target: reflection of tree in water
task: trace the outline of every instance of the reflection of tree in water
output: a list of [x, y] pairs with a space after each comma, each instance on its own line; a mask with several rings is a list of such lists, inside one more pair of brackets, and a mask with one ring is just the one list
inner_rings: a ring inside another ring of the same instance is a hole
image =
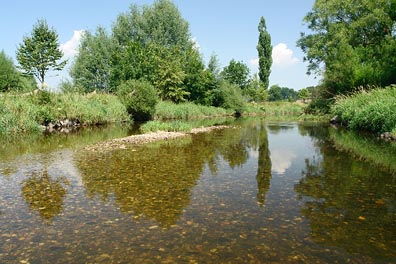
[[374, 168], [364, 163], [351, 158], [348, 154], [338, 152], [329, 144], [322, 140], [318, 140], [317, 143], [323, 158], [306, 159], [306, 169], [302, 173], [303, 177], [295, 187], [295, 191], [299, 194], [300, 199], [306, 201], [302, 210], [302, 214], [309, 219], [313, 239], [317, 242], [343, 248], [350, 252], [369, 256], [373, 258], [396, 259], [396, 185], [390, 174], [381, 172]]
[[236, 129], [228, 129], [211, 133], [194, 135], [190, 138], [180, 139], [167, 142], [159, 142], [143, 146], [135, 147], [135, 151], [116, 150], [104, 153], [84, 152], [79, 160], [78, 165], [88, 196], [92, 197], [98, 195], [105, 200], [112, 194], [123, 212], [133, 213], [136, 217], [143, 216], [150, 219], [154, 219], [163, 226], [169, 226], [175, 224], [182, 214], [184, 209], [190, 202], [191, 190], [196, 184], [206, 164], [210, 167], [212, 172], [216, 172], [216, 163], [221, 155], [232, 166], [244, 164], [247, 159], [246, 143], [243, 139], [243, 131]]
[[22, 193], [23, 197], [29, 205], [32, 210], [36, 210], [43, 219], [50, 221], [57, 215], [61, 213], [63, 209], [63, 200], [66, 194], [66, 188], [63, 186], [68, 184], [65, 179], [61, 178], [55, 180], [50, 177], [47, 170], [45, 170], [39, 173], [33, 173], [28, 179], [23, 182]]
[[270, 187], [270, 181], [272, 177], [271, 172], [272, 163], [271, 163], [269, 147], [268, 142], [268, 137], [266, 129], [263, 124], [259, 133], [259, 147], [258, 168], [256, 178], [258, 186], [258, 192], [257, 197], [258, 203], [262, 206], [265, 202], [265, 198], [266, 194]]

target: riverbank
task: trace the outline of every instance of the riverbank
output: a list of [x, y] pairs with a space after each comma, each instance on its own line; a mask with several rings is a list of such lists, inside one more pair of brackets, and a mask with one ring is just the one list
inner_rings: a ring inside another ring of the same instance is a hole
[[125, 107], [115, 95], [105, 94], [89, 94], [85, 95], [74, 93], [58, 94], [45, 91], [39, 91], [36, 93], [24, 95], [22, 94], [13, 94], [7, 93], [0, 97], [0, 135], [15, 135], [27, 133], [41, 132], [47, 128], [56, 128], [72, 126], [87, 126], [94, 125], [129, 121], [130, 119]]
[[382, 135], [389, 139], [396, 138], [396, 110], [396, 86], [393, 85], [388, 87], [369, 90], [363, 90], [348, 96], [341, 96], [337, 98], [335, 104], [332, 106], [331, 111], [334, 116], [333, 121], [347, 127], [352, 130], [359, 131], [367, 131]]
[[[0, 135], [13, 136], [28, 133], [40, 133], [44, 131], [52, 132], [60, 130], [66, 132], [70, 131], [77, 127], [98, 125], [114, 123], [130, 122], [133, 118], [128, 113], [126, 108], [116, 95], [92, 93], [88, 94], [68, 93], [59, 94], [46, 91], [38, 91], [30, 94], [4, 93], [0, 98]], [[152, 120], [142, 127], [143, 132], [169, 131], [174, 132], [187, 132], [196, 127], [208, 126], [199, 122], [190, 122], [197, 120], [234, 117], [235, 110], [209, 106], [198, 105], [190, 102], [177, 104], [169, 102], [160, 101], [157, 105]], [[254, 103], [247, 104], [242, 113], [243, 116], [256, 116], [277, 117], [292, 116], [299, 119], [303, 114], [305, 105], [296, 103], [282, 102], [266, 102], [258, 104]], [[222, 122], [214, 121], [209, 126], [222, 124]]]

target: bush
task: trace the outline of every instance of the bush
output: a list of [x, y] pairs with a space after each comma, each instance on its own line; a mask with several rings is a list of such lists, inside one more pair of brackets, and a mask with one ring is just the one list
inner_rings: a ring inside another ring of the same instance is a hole
[[242, 94], [241, 90], [237, 85], [231, 84], [227, 82], [222, 82], [219, 87], [219, 88], [213, 90], [212, 98], [212, 102], [213, 106], [217, 107], [221, 107], [227, 109], [232, 109], [237, 115], [242, 114], [245, 108], [246, 104]]
[[151, 119], [155, 111], [155, 107], [158, 101], [158, 96], [155, 88], [149, 83], [145, 81], [133, 80], [128, 80], [119, 85], [117, 94], [120, 100], [125, 106], [129, 114], [131, 114], [134, 120], [145, 121]]
[[349, 128], [357, 130], [365, 130], [375, 132], [390, 132], [396, 129], [396, 86], [391, 86], [384, 89], [375, 89], [368, 92], [366, 91], [361, 91], [349, 96], [338, 97], [331, 109], [331, 113], [338, 116], [342, 122], [347, 123]]

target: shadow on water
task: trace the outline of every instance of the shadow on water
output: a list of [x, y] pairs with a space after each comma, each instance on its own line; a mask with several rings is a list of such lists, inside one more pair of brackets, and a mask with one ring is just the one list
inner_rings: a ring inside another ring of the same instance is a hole
[[[310, 134], [321, 153], [305, 160], [305, 168], [302, 172], [302, 179], [295, 186], [295, 190], [304, 204], [300, 212], [309, 219], [312, 232], [312, 238], [318, 243], [345, 249], [347, 251], [354, 254], [364, 254], [378, 260], [385, 260], [394, 259], [396, 255], [396, 193], [395, 178], [389, 175], [389, 171], [384, 170], [372, 163], [362, 162], [353, 157], [359, 156], [371, 161], [371, 157], [366, 155], [368, 149], [375, 149], [378, 155], [379, 151], [376, 144], [368, 144], [368, 139], [352, 133], [314, 128], [300, 127], [300, 132]], [[380, 158], [385, 162], [391, 158], [394, 160], [395, 155], [387, 156], [388, 152], [384, 149]], [[349, 154], [354, 150], [354, 155]]]
[[66, 178], [62, 177], [54, 179], [48, 174], [48, 170], [44, 169], [43, 171], [39, 172], [32, 172], [30, 176], [26, 180], [22, 182], [22, 196], [28, 204], [32, 211], [37, 211], [41, 218], [50, 223], [52, 219], [63, 211], [63, 200], [66, 194], [66, 187], [70, 184]]

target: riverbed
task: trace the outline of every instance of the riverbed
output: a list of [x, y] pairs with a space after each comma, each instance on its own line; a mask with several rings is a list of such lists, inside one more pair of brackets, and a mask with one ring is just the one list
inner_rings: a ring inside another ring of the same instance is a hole
[[[3, 140], [0, 152], [0, 263], [338, 263], [391, 263], [396, 261], [396, 176], [391, 168], [361, 157], [340, 146], [342, 133], [322, 123], [274, 122], [259, 118], [239, 119], [222, 129], [143, 144], [134, 144], [100, 150], [93, 147], [116, 138], [123, 138], [139, 132], [122, 127], [83, 130], [75, 134], [38, 136], [11, 141]], [[383, 152], [383, 160], [388, 160], [395, 147], [389, 144]], [[365, 145], [378, 144], [362, 136]]]

